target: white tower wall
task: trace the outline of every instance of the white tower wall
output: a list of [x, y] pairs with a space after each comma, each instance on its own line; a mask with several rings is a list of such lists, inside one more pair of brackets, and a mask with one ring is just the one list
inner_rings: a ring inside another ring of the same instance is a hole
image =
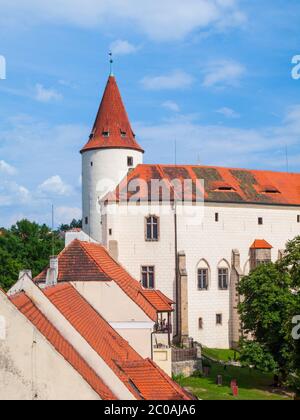
[[[83, 231], [90, 237], [97, 242], [102, 243], [102, 229], [101, 212], [99, 202], [107, 193], [114, 190], [120, 182], [127, 174], [129, 170], [143, 163], [143, 152], [130, 149], [122, 149], [112, 148], [110, 149], [102, 149], [86, 151], [82, 153], [82, 185]], [[133, 157], [133, 166], [128, 166], [128, 157]]]

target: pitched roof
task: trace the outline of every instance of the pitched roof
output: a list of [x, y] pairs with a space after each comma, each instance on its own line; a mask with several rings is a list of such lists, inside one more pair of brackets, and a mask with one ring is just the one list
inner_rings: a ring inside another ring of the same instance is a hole
[[271, 249], [274, 247], [267, 242], [268, 241], [262, 240], [255, 240], [250, 249]]
[[[43, 291], [51, 302], [83, 337], [105, 362], [115, 373], [137, 399], [150, 399], [155, 394], [157, 399], [166, 400], [171, 400], [190, 399], [190, 396], [181, 388], [172, 381], [167, 379], [162, 375], [160, 370], [156, 365], [145, 360], [113, 329], [77, 291], [74, 287], [69, 284], [62, 284], [51, 288], [47, 288]], [[135, 370], [131, 371], [130, 366], [134, 366]]]
[[136, 140], [124, 105], [121, 96], [116, 80], [114, 76], [110, 76], [108, 80], [92, 132], [90, 139], [81, 151], [81, 153], [89, 150], [113, 148], [123, 148], [137, 150], [143, 152]]
[[[185, 180], [192, 180], [192, 186], [185, 193], [185, 197], [186, 201], [204, 200], [206, 202], [233, 203], [300, 206], [300, 173], [290, 173], [254, 170], [201, 166], [144, 165], [143, 165], [139, 165], [120, 183], [115, 192], [107, 197], [107, 200], [127, 201], [134, 195], [135, 202], [137, 198], [146, 202], [151, 201], [151, 179], [162, 181], [165, 186], [170, 188], [171, 182], [176, 179], [180, 181], [180, 192], [171, 187], [171, 200], [175, 198], [178, 200], [182, 199], [181, 190]], [[169, 198], [162, 197], [161, 188], [158, 194], [152, 194], [152, 201], [163, 201]], [[135, 188], [128, 189], [129, 183], [134, 180], [135, 181]], [[136, 183], [139, 179], [143, 182], [138, 187]], [[204, 190], [201, 184], [198, 181], [204, 180]]]
[[[103, 246], [94, 243], [84, 242], [75, 239], [59, 256], [59, 271], [58, 282], [95, 281], [114, 281], [146, 314], [153, 321], [157, 322], [157, 312], [173, 312], [172, 306], [173, 302], [160, 292], [156, 291], [147, 291], [143, 289], [140, 283], [136, 280], [118, 263], [114, 260]], [[42, 273], [35, 278], [35, 282], [46, 282], [47, 267]]]
[[111, 391], [88, 364], [49, 321], [27, 296], [25, 293], [21, 293], [10, 298], [11, 301], [16, 307], [39, 331], [47, 340], [65, 359], [83, 378], [100, 397], [102, 400], [115, 400], [117, 399]]

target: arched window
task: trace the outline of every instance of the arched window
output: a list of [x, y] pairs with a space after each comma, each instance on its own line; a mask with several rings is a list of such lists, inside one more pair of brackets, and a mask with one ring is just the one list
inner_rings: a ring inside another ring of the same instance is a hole
[[230, 267], [226, 260], [223, 260], [219, 263], [218, 268], [218, 284], [219, 290], [228, 290], [229, 286], [229, 278], [230, 272], [229, 267]]
[[201, 260], [197, 267], [197, 287], [199, 291], [205, 291], [209, 289], [210, 273], [209, 265], [208, 264], [205, 260]]
[[150, 216], [146, 218], [146, 241], [158, 241], [159, 239], [159, 218], [156, 216]]

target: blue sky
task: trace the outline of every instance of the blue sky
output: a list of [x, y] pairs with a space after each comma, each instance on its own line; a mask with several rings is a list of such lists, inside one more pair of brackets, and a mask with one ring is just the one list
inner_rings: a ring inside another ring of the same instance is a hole
[[300, 81], [292, 78], [292, 57], [300, 54], [299, 31], [300, 5], [298, 0], [166, 0], [162, 1], [154, 0], [56, 0], [42, 2], [38, 0], [0, 0], [0, 56], [6, 57], [6, 80], [0, 80], [0, 226], [8, 226], [24, 217], [41, 222], [50, 223], [52, 202], [56, 208], [56, 223], [67, 222], [81, 216], [81, 187], [80, 183], [81, 163], [79, 151], [88, 138], [109, 72], [108, 53], [110, 48], [114, 51], [115, 61], [114, 70], [139, 142], [146, 150], [145, 163], [172, 163], [174, 159], [174, 139], [178, 148], [178, 162], [188, 164], [201, 164], [268, 169], [283, 171], [287, 170], [286, 149], [288, 149], [289, 171], [298, 171], [300, 160]]

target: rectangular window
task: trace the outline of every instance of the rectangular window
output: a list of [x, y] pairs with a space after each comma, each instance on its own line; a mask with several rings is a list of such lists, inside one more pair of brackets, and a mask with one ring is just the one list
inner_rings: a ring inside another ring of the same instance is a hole
[[222, 325], [223, 321], [222, 316], [222, 314], [217, 314], [216, 317], [216, 324], [218, 325]]
[[226, 290], [228, 289], [229, 281], [229, 270], [226, 268], [222, 268], [218, 269], [218, 277], [219, 289], [222, 290]]
[[143, 266], [142, 269], [142, 284], [145, 289], [154, 289], [155, 287], [155, 267], [153, 266]]
[[85, 217], [85, 224], [88, 225], [88, 221], [89, 223], [88, 218], [88, 217]]
[[208, 269], [199, 269], [198, 272], [198, 289], [201, 290], [208, 290]]
[[297, 218], [297, 223], [300, 223], [300, 215], [298, 215]]
[[215, 222], [219, 222], [219, 213], [215, 213]]
[[146, 240], [149, 241], [158, 241], [159, 239], [159, 218], [155, 216], [150, 216], [146, 218]]
[[263, 218], [261, 217], [258, 218], [258, 223], [259, 225], [263, 225], [264, 223]]
[[110, 230], [109, 228], [109, 236], [112, 236], [112, 232], [113, 233], [111, 228]]
[[203, 318], [199, 318], [198, 322], [199, 330], [202, 330], [203, 328]]
[[133, 157], [128, 157], [127, 159], [127, 163], [128, 167], [132, 167], [134, 163]]

